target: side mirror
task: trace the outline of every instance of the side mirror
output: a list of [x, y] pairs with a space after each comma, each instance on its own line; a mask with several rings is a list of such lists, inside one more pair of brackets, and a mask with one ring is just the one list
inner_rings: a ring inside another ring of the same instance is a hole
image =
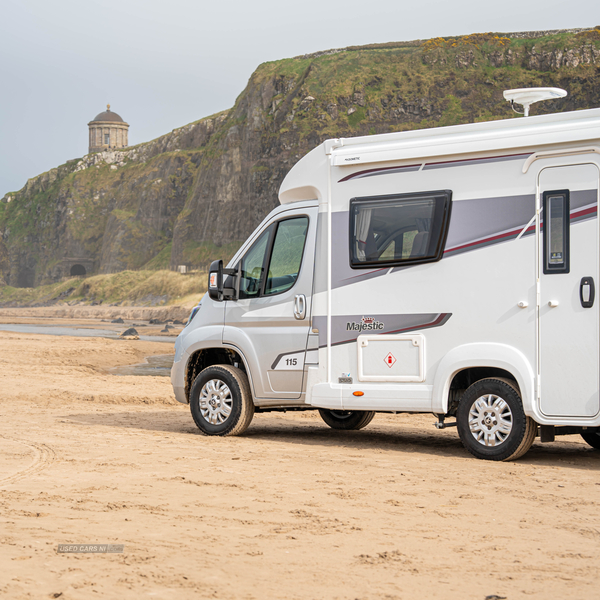
[[[211, 263], [208, 276], [208, 294], [211, 299], [220, 302], [227, 300], [236, 300], [238, 296], [237, 282], [239, 281], [237, 269], [227, 269], [223, 268], [223, 260], [216, 260]], [[224, 288], [223, 275], [229, 275], [234, 277], [234, 288]]]
[[223, 300], [222, 294], [223, 288], [223, 260], [216, 260], [211, 263], [208, 276], [208, 292], [209, 296], [212, 300], [221, 301]]

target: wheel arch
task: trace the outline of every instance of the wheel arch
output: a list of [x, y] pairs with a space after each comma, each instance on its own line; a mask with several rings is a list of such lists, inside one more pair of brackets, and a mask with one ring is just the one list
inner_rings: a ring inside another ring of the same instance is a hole
[[464, 381], [473, 382], [488, 377], [500, 377], [512, 379], [517, 383], [526, 415], [534, 416], [535, 382], [534, 371], [525, 355], [517, 349], [506, 344], [486, 343], [465, 344], [449, 351], [440, 362], [434, 378], [432, 405], [434, 414], [447, 414], [452, 402], [457, 400], [457, 392]]
[[245, 373], [248, 378], [251, 390], [252, 390], [251, 377], [246, 360], [242, 353], [236, 348], [224, 346], [200, 347], [191, 352], [186, 365], [184, 378], [185, 390], [185, 394], [189, 403], [189, 394], [194, 380], [200, 372], [206, 368], [214, 365], [223, 364], [230, 365], [238, 368]]

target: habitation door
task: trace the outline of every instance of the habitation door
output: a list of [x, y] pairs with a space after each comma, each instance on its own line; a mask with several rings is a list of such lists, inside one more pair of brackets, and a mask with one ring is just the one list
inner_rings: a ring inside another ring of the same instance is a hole
[[539, 174], [540, 190], [538, 199], [541, 225], [539, 234], [538, 263], [540, 282], [540, 300], [538, 330], [538, 371], [540, 378], [540, 397], [542, 413], [552, 416], [592, 417], [599, 412], [599, 312], [600, 300], [598, 228], [598, 191], [599, 171], [595, 163], [572, 166], [543, 168]]

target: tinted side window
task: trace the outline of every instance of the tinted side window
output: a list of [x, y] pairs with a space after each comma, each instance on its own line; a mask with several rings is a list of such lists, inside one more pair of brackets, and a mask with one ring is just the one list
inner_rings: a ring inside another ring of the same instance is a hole
[[350, 204], [350, 258], [352, 268], [422, 263], [436, 261], [442, 257], [450, 219], [451, 201], [451, 191], [436, 192], [353, 199]]
[[241, 260], [240, 267], [240, 283], [239, 298], [252, 298], [258, 296], [262, 288], [263, 278], [265, 267], [265, 261], [266, 255], [269, 245], [270, 236], [274, 225], [270, 225], [246, 253]]
[[292, 287], [296, 281], [300, 269], [308, 227], [308, 218], [303, 216], [286, 220], [279, 222], [273, 245], [265, 290], [265, 295], [271, 295], [286, 291]]

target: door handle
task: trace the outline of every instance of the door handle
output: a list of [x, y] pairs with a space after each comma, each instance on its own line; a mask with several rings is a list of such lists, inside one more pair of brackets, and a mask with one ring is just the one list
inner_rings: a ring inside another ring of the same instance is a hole
[[303, 320], [306, 315], [306, 299], [303, 294], [295, 295], [294, 304], [294, 315], [297, 320]]
[[594, 281], [593, 277], [583, 277], [580, 282], [580, 298], [581, 304], [583, 308], [590, 308], [593, 306], [595, 298], [595, 288]]

